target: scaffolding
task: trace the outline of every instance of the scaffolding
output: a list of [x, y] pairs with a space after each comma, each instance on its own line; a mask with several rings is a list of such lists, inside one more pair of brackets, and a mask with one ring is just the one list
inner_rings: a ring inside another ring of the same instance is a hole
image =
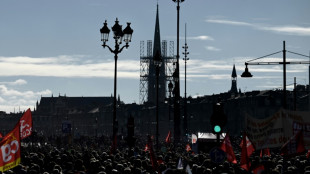
[[[144, 41], [140, 41], [140, 76], [139, 97], [139, 104], [143, 104], [148, 101], [148, 96], [149, 90], [148, 92], [149, 76], [150, 78], [149, 71], [149, 67], [153, 58], [152, 48], [152, 41], [148, 39], [147, 43], [147, 47], [146, 56], [144, 53], [144, 44], [145, 46]], [[162, 41], [162, 46], [161, 51], [165, 69], [165, 77], [164, 75], [165, 83], [165, 96], [168, 97], [169, 95], [168, 85], [167, 85], [172, 79], [172, 75], [175, 69], [174, 65], [176, 61], [176, 57], [174, 55], [174, 42], [172, 41], [169, 42], [169, 54], [168, 56], [168, 51], [167, 47], [168, 47], [166, 39]]]

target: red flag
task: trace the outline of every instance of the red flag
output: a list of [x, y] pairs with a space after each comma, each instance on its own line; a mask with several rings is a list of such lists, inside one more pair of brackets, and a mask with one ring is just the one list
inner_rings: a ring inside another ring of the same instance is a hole
[[232, 163], [236, 164], [237, 162], [233, 149], [231, 143], [228, 133], [227, 133], [220, 147], [220, 149], [224, 151], [227, 155], [227, 160]]
[[3, 136], [0, 132], [0, 138], [3, 138]]
[[23, 114], [24, 115], [20, 118], [19, 122], [20, 126], [20, 132], [21, 140], [31, 135], [32, 131], [32, 114], [30, 108]]
[[17, 124], [14, 129], [3, 138], [3, 139], [0, 143], [0, 171], [2, 171], [3, 172], [15, 167], [16, 166], [20, 163], [21, 158], [20, 151], [20, 126], [21, 125]]
[[145, 150], [145, 152], [149, 150], [148, 145], [147, 143], [145, 146], [144, 152]]
[[240, 145], [242, 145], [241, 157], [240, 164], [241, 168], [243, 168], [248, 171], [251, 164], [250, 163], [249, 158], [254, 151], [255, 150], [253, 145], [249, 139], [248, 138], [246, 134], [247, 133], [244, 133], [242, 139], [242, 141]]
[[191, 149], [192, 150], [189, 144], [187, 144], [186, 146], [186, 150], [188, 153]]
[[260, 174], [265, 170], [264, 165], [260, 165], [254, 169], [253, 170], [253, 174]]
[[[249, 147], [247, 149], [248, 158], [255, 150], [255, 149], [253, 145], [247, 136], [245, 132], [244, 135], [246, 138], [246, 142], [247, 146], [245, 147]], [[243, 146], [243, 140], [242, 140], [239, 146], [240, 146], [241, 149]]]
[[289, 139], [281, 148], [281, 155], [288, 156], [293, 156], [298, 155], [306, 151], [304, 144], [304, 139], [302, 130], [300, 131]]
[[167, 136], [165, 140], [167, 142], [165, 143], [170, 143], [171, 141], [171, 131], [169, 131]]
[[150, 155], [150, 158], [152, 165], [154, 171], [158, 171], [159, 169], [159, 168], [156, 157], [154, 153], [153, 148], [152, 140], [150, 136], [148, 136], [148, 142], [147, 144]]
[[309, 158], [310, 154], [310, 148], [307, 153], [306, 157]]
[[268, 156], [272, 155], [270, 153], [270, 149], [268, 148], [264, 149], [261, 149], [260, 154], [261, 159], [264, 155]]

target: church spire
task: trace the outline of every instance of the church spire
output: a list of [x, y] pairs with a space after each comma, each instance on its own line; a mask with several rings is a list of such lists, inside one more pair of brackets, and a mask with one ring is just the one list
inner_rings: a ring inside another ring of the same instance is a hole
[[237, 75], [235, 67], [235, 64], [234, 64], [231, 77], [232, 83], [232, 84], [231, 88], [230, 93], [232, 93], [236, 95], [238, 93], [237, 86]]
[[161, 54], [161, 47], [160, 32], [159, 20], [159, 16], [158, 3], [157, 4], [156, 20], [155, 26], [154, 41], [153, 51], [153, 55], [155, 55], [158, 50]]
[[233, 67], [232, 76], [230, 77], [235, 78], [237, 77], [235, 66], [235, 63]]

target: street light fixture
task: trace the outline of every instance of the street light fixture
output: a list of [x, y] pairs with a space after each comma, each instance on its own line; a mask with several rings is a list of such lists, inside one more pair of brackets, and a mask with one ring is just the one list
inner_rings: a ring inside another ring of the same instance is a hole
[[245, 63], [245, 67], [246, 65], [245, 70], [242, 74], [241, 77], [246, 78], [254, 76], [249, 72], [247, 65], [248, 67], [248, 63]]
[[159, 139], [158, 141], [159, 135], [159, 121], [158, 117], [159, 111], [159, 100], [158, 102], [159, 96], [159, 78], [160, 68], [162, 63], [162, 59], [159, 51], [158, 50], [153, 58], [153, 62], [155, 66], [156, 70], [156, 147], [158, 151], [159, 149]]
[[[112, 146], [112, 150], [113, 154], [116, 148], [117, 136], [118, 126], [118, 122], [116, 118], [116, 104], [117, 98], [116, 100], [117, 80], [117, 65], [118, 53], [123, 52], [121, 51], [125, 48], [127, 49], [129, 46], [129, 42], [131, 42], [131, 39], [133, 31], [130, 27], [130, 23], [127, 23], [127, 27], [123, 30], [121, 25], [119, 25], [119, 22], [117, 18], [116, 19], [115, 23], [112, 29], [112, 30], [114, 34], [113, 38], [115, 41], [115, 47], [114, 51], [109, 45], [106, 45], [107, 40], [108, 41], [110, 30], [107, 25], [107, 21], [105, 20], [104, 26], [100, 29], [102, 45], [104, 49], [107, 46], [110, 51], [110, 52], [114, 53], [115, 64], [114, 75], [114, 91], [113, 112], [113, 123], [112, 121], [113, 127], [113, 132], [112, 139], [113, 137]], [[122, 43], [123, 36], [124, 38], [125, 45], [120, 48], [120, 46]]]

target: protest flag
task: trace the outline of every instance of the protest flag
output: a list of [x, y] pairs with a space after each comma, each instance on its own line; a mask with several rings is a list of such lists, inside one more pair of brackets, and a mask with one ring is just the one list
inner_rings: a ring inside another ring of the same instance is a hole
[[309, 158], [310, 154], [310, 148], [307, 152], [306, 157]]
[[165, 140], [166, 143], [170, 143], [171, 141], [171, 131], [169, 131], [167, 136]]
[[24, 115], [20, 118], [19, 122], [20, 126], [20, 134], [21, 140], [25, 138], [26, 138], [32, 134], [32, 114], [30, 108], [23, 114]]
[[251, 155], [255, 150], [253, 145], [249, 139], [248, 138], [245, 132], [244, 133], [242, 139], [242, 141], [240, 145], [242, 145], [241, 157], [240, 164], [241, 168], [245, 169], [245, 170], [249, 171], [250, 166], [251, 164], [250, 165], [250, 160], [249, 158]]
[[18, 123], [13, 130], [4, 137], [0, 143], [0, 171], [3, 172], [11, 169], [12, 168], [13, 168], [19, 164], [21, 159], [20, 148], [21, 150], [20, 141], [20, 126]]
[[149, 150], [148, 145], [149, 144], [146, 144], [144, 150], [145, 152]]
[[188, 166], [187, 164], [186, 169], [187, 174], [192, 174], [192, 173], [191, 169], [189, 165]]
[[152, 139], [149, 135], [148, 137], [148, 141], [147, 144], [150, 156], [150, 160], [152, 164], [153, 169], [154, 171], [158, 171], [159, 170], [159, 166], [155, 155], [154, 153]]
[[224, 151], [227, 155], [227, 160], [232, 163], [236, 164], [237, 162], [233, 149], [231, 143], [229, 136], [229, 134], [227, 133], [220, 147], [220, 149]]
[[261, 149], [260, 154], [261, 159], [264, 155], [268, 156], [272, 155], [270, 153], [270, 149], [268, 148], [264, 148], [266, 149]]
[[298, 133], [293, 136], [281, 147], [280, 152], [281, 150], [281, 155], [286, 156], [295, 156], [304, 153], [306, 150], [304, 144], [304, 138], [302, 130], [301, 129]]
[[183, 168], [183, 162], [181, 158], [179, 158], [177, 169], [179, 169], [183, 170], [184, 166]]

